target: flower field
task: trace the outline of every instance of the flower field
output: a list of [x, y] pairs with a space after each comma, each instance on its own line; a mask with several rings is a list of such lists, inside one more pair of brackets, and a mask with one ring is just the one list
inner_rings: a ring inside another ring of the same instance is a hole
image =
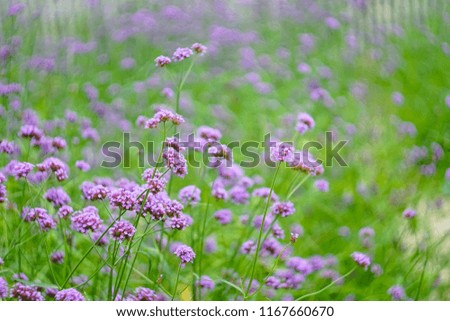
[[192, 1], [41, 1], [2, 1], [0, 9], [0, 300], [42, 301], [281, 300], [450, 300], [450, 5], [444, 1], [351, 0], [347, 1], [278, 0]]

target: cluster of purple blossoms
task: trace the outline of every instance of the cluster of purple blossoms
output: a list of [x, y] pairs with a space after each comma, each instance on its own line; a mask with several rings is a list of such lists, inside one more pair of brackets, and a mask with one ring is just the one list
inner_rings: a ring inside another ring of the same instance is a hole
[[408, 208], [403, 211], [403, 217], [409, 219], [411, 219], [415, 217], [416, 215], [416, 211], [410, 208]]
[[272, 161], [277, 162], [292, 162], [294, 159], [294, 148], [290, 143], [284, 142], [276, 142], [270, 149], [270, 156]]
[[114, 224], [109, 231], [110, 237], [120, 243], [124, 241], [125, 240], [130, 240], [134, 235], [136, 231], [136, 228], [129, 222], [125, 220], [119, 220], [114, 223]]
[[9, 167], [11, 173], [17, 180], [21, 178], [26, 178], [31, 171], [33, 170], [34, 166], [33, 164], [27, 162], [23, 162], [13, 161], [12, 160], [11, 167]]
[[71, 200], [68, 194], [60, 187], [55, 187], [57, 188], [52, 188], [48, 189], [44, 195], [44, 197], [47, 201], [51, 202], [54, 207], [60, 207], [66, 205], [71, 202]]
[[192, 263], [194, 260], [196, 255], [192, 248], [186, 245], [182, 244], [178, 246], [177, 246], [173, 253], [178, 257], [180, 258], [180, 263], [181, 267], [184, 267], [186, 263]]
[[351, 255], [352, 258], [356, 264], [362, 267], [366, 270], [367, 270], [368, 266], [372, 265], [371, 264], [371, 260], [369, 256], [363, 253], [359, 252], [353, 252]]
[[72, 229], [81, 233], [86, 234], [90, 231], [94, 232], [99, 231], [102, 227], [103, 222], [99, 215], [97, 208], [93, 206], [89, 206], [76, 213], [71, 217], [72, 225]]
[[51, 262], [55, 264], [62, 264], [64, 261], [64, 252], [60, 251], [55, 251], [57, 252], [52, 253], [50, 257]]
[[154, 59], [155, 65], [157, 67], [163, 67], [170, 64], [171, 63], [171, 59], [168, 57], [161, 55]]
[[10, 142], [4, 139], [0, 140], [0, 153], [4, 153], [10, 155], [16, 154], [19, 152], [19, 148], [18, 147], [14, 142]]
[[241, 253], [244, 254], [252, 254], [256, 251], [256, 247], [258, 245], [252, 240], [248, 240], [243, 243], [240, 249]]
[[180, 214], [177, 216], [169, 217], [166, 221], [166, 226], [170, 227], [171, 229], [182, 230], [191, 225], [192, 225], [193, 221], [192, 217], [188, 215], [184, 214]]
[[0, 203], [3, 203], [7, 201], [6, 194], [7, 196], [6, 186], [4, 184], [6, 181], [7, 180], [3, 173], [0, 172]]
[[297, 119], [296, 129], [299, 133], [303, 135], [304, 134], [315, 127], [315, 121], [309, 114], [302, 112], [298, 114]]
[[42, 172], [50, 171], [54, 173], [58, 181], [63, 181], [67, 179], [69, 174], [68, 173], [68, 167], [64, 162], [59, 159], [54, 157], [51, 157], [46, 159], [41, 163], [36, 165], [39, 171]]
[[173, 174], [180, 177], [184, 177], [188, 172], [187, 163], [185, 157], [173, 147], [166, 147], [162, 155], [163, 158], [165, 162], [167, 168], [171, 169]]
[[372, 247], [373, 239], [374, 235], [375, 237], [375, 231], [370, 227], [364, 227], [359, 230], [359, 237], [360, 241], [365, 248], [370, 248]]
[[205, 291], [208, 290], [213, 290], [215, 287], [215, 283], [209, 276], [203, 275], [200, 279], [196, 281], [196, 286], [200, 288]]
[[63, 206], [62, 206], [58, 209], [57, 213], [60, 218], [65, 218], [69, 216], [69, 215], [73, 213], [73, 208], [71, 206], [65, 205]]
[[180, 115], [169, 110], [165, 109], [161, 109], [156, 112], [152, 118], [146, 120], [144, 127], [147, 128], [155, 128], [161, 123], [165, 123], [169, 121], [174, 125], [179, 125], [183, 123], [184, 123], [184, 118]]
[[322, 164], [318, 161], [307, 151], [303, 150], [294, 154], [294, 159], [288, 163], [289, 167], [294, 170], [298, 170], [306, 173], [310, 175], [315, 176], [323, 174], [324, 168]]
[[154, 291], [148, 288], [140, 287], [136, 288], [136, 289], [134, 294], [127, 296], [126, 300], [129, 301], [160, 301], [161, 299]]
[[315, 188], [319, 191], [324, 192], [328, 192], [329, 190], [329, 182], [327, 180], [323, 179], [319, 179], [314, 182], [314, 184]]
[[8, 284], [1, 276], [0, 279], [0, 299], [3, 299], [7, 297], [8, 295]]
[[110, 192], [109, 196], [110, 204], [112, 207], [116, 207], [120, 209], [121, 210], [125, 210], [130, 211], [134, 209], [135, 209], [136, 203], [136, 196], [133, 192], [123, 188], [119, 188]]
[[58, 301], [85, 301], [85, 299], [83, 295], [75, 289], [73, 288], [68, 288], [70, 289], [65, 289], [57, 292], [55, 295], [55, 300]]
[[75, 162], [75, 166], [80, 170], [84, 172], [89, 171], [90, 169], [90, 165], [86, 162], [82, 160], [79, 160]]
[[39, 141], [44, 135], [43, 131], [36, 126], [34, 125], [27, 124], [22, 126], [19, 132], [19, 136], [23, 138], [32, 138], [36, 140], [37, 141]]
[[392, 300], [397, 301], [404, 300], [406, 297], [405, 291], [403, 287], [399, 285], [395, 285], [390, 288], [389, 288], [387, 292], [392, 298]]
[[253, 190], [252, 195], [254, 197], [258, 197], [262, 198], [266, 200], [269, 196], [270, 195], [271, 201], [276, 202], [279, 200], [279, 199], [275, 192], [273, 190], [271, 194], [270, 193], [271, 189], [268, 187], [260, 187], [262, 188], [257, 188]]
[[18, 299], [20, 301], [44, 301], [44, 299], [41, 293], [34, 287], [22, 284], [23, 283], [16, 283], [11, 290], [11, 297], [14, 298]]
[[152, 168], [149, 168], [144, 171], [142, 175], [142, 179], [147, 183], [147, 187], [150, 191], [152, 194], [156, 194], [164, 190], [167, 183], [167, 180], [163, 177], [162, 173]]
[[221, 224], [223, 225], [230, 224], [232, 220], [232, 213], [230, 210], [226, 209], [222, 209], [217, 211], [216, 211], [214, 215], [215, 219]]
[[194, 185], [190, 185], [183, 188], [179, 191], [178, 198], [182, 204], [194, 206], [200, 202], [200, 198], [201, 190]]
[[56, 223], [53, 219], [47, 212], [45, 209], [41, 208], [24, 208], [22, 212], [22, 216], [25, 222], [37, 222], [41, 229], [41, 230], [45, 232], [50, 230], [56, 228]]
[[176, 62], [180, 62], [190, 57], [193, 53], [193, 51], [189, 48], [185, 47], [183, 48], [177, 48], [173, 54], [172, 59], [172, 60]]
[[90, 200], [92, 201], [97, 200], [101, 200], [106, 199], [109, 193], [109, 189], [106, 187], [100, 184], [95, 184], [91, 182], [86, 181], [81, 184], [80, 188], [82, 192], [83, 196], [86, 200]]
[[199, 43], [194, 43], [191, 47], [194, 52], [200, 55], [204, 55], [207, 51], [207, 47]]
[[291, 215], [294, 214], [295, 210], [293, 203], [289, 201], [285, 201], [287, 202], [276, 202], [276, 203], [272, 205], [270, 214], [271, 213], [273, 215], [279, 215], [282, 217], [286, 217]]

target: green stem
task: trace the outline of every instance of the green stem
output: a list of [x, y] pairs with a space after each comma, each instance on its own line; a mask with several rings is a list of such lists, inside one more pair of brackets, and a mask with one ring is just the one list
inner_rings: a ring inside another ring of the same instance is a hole
[[179, 279], [180, 272], [181, 268], [181, 264], [179, 264], [177, 272], [177, 274], [175, 286], [172, 296], [171, 301], [174, 301], [175, 295], [176, 297], [177, 290]]
[[277, 165], [275, 173], [273, 177], [270, 189], [265, 208], [261, 225], [259, 233], [257, 245], [254, 258], [252, 265], [251, 275], [249, 281], [245, 295], [246, 299], [251, 289], [251, 285], [254, 279], [256, 267], [261, 245], [261, 241], [263, 233], [264, 227], [265, 222], [269, 206], [273, 191], [277, 175], [279, 171], [281, 162], [280, 164], [280, 161]]

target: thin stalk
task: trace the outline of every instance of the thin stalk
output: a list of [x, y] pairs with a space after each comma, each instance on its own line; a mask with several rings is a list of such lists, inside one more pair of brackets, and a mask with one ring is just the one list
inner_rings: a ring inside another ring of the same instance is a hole
[[175, 295], [176, 297], [177, 290], [179, 279], [180, 272], [181, 268], [181, 264], [179, 264], [177, 272], [177, 274], [175, 286], [172, 296], [171, 301], [174, 301]]

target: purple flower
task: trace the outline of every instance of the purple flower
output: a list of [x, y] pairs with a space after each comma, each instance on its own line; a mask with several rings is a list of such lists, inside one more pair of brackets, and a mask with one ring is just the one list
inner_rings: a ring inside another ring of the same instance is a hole
[[299, 257], [292, 257], [286, 262], [286, 266], [306, 276], [307, 275], [313, 272], [313, 269], [309, 260]]
[[172, 229], [183, 230], [187, 227], [192, 224], [193, 220], [190, 216], [184, 214], [180, 214], [179, 216], [170, 217], [166, 222], [166, 226], [170, 227]]
[[191, 47], [193, 51], [197, 53], [197, 54], [204, 55], [206, 53], [207, 49], [207, 47], [199, 43], [194, 43]]
[[383, 270], [382, 267], [378, 264], [372, 264], [370, 270], [373, 274], [377, 277], [381, 276], [383, 274]]
[[115, 222], [111, 229], [109, 230], [109, 234], [110, 234], [112, 238], [120, 243], [124, 241], [125, 240], [130, 240], [136, 232], [136, 228], [129, 222], [125, 220], [118, 220], [120, 221]]
[[353, 252], [351, 255], [351, 256], [355, 263], [367, 270], [368, 266], [370, 266], [371, 262], [371, 260], [369, 256], [363, 253], [359, 252]]
[[290, 143], [282, 142], [276, 142], [270, 149], [270, 156], [272, 161], [277, 162], [290, 162], [294, 160], [294, 148]]
[[136, 204], [136, 198], [133, 192], [124, 189], [122, 188], [118, 188], [120, 189], [113, 190], [109, 195], [110, 202], [111, 206], [116, 207], [117, 207], [121, 210], [125, 210], [129, 211], [134, 209]]
[[64, 252], [60, 251], [55, 251], [57, 252], [52, 253], [50, 257], [51, 262], [55, 263], [56, 264], [62, 264], [64, 261]]
[[411, 219], [416, 216], [416, 211], [412, 209], [408, 208], [403, 211], [403, 217], [408, 218], [406, 219]]
[[[252, 195], [254, 197], [259, 197], [265, 199], [267, 199], [269, 196], [270, 192], [270, 188], [266, 187], [262, 187], [260, 188], [254, 189]], [[276, 202], [279, 200], [278, 196], [276, 195], [274, 191], [272, 191], [271, 197], [271, 201]]]
[[65, 218], [69, 216], [69, 215], [73, 213], [73, 208], [67, 205], [65, 205], [59, 208], [57, 213], [60, 218]]
[[255, 241], [251, 240], [248, 240], [243, 243], [240, 249], [241, 253], [246, 254], [253, 254], [256, 250], [256, 245]]
[[212, 236], [210, 236], [206, 238], [205, 244], [204, 248], [206, 253], [212, 253], [216, 252], [217, 248], [217, 244], [216, 239]]
[[65, 289], [60, 291], [55, 294], [55, 300], [58, 301], [85, 301], [85, 299], [83, 295], [75, 289], [73, 288], [68, 288], [70, 289]]
[[202, 276], [201, 276], [200, 280], [197, 280], [195, 284], [197, 284], [195, 285], [203, 290], [213, 290], [215, 287], [215, 282], [208, 276], [204, 275]]
[[166, 109], [160, 109], [160, 110], [156, 112], [154, 116], [146, 121], [145, 126], [145, 128], [156, 128], [160, 123], [164, 123], [169, 121], [173, 123], [171, 124], [178, 125], [179, 125], [185, 122], [182, 116], [171, 111]]
[[158, 297], [156, 293], [152, 290], [148, 288], [141, 287], [137, 287], [135, 291], [135, 294], [128, 297], [127, 296], [127, 301], [157, 301]]
[[75, 166], [80, 170], [84, 172], [89, 171], [90, 169], [90, 165], [86, 162], [82, 160], [78, 160], [77, 162], [76, 160]]
[[392, 100], [394, 103], [395, 104], [401, 106], [399, 105], [403, 105], [404, 101], [404, 99], [403, 95], [399, 92], [394, 92], [392, 95]]
[[319, 179], [314, 182], [314, 185], [317, 190], [323, 192], [328, 192], [329, 190], [329, 184], [327, 180], [323, 179]]
[[445, 173], [445, 176], [446, 180], [450, 180], [450, 167], [448, 168], [447, 169]]
[[28, 174], [33, 170], [34, 166], [33, 164], [26, 162], [19, 162], [15, 161], [11, 169], [11, 173], [18, 181], [18, 179], [27, 177]]
[[286, 217], [291, 215], [294, 214], [295, 210], [293, 203], [289, 201], [285, 201], [287, 202], [277, 202], [271, 206], [271, 214], [274, 215], [279, 215], [282, 217]]
[[171, 63], [171, 59], [168, 57], [162, 55], [155, 58], [155, 66], [158, 67], [163, 67], [170, 64]]
[[402, 300], [406, 298], [405, 291], [403, 287], [399, 285], [395, 285], [390, 288], [389, 288], [387, 292], [392, 298], [392, 300], [398, 301]]
[[25, 4], [20, 3], [16, 3], [11, 5], [10, 6], [8, 9], [8, 16], [16, 16], [22, 12], [25, 8]]
[[105, 199], [108, 195], [109, 191], [105, 186], [99, 184], [97, 185], [91, 182], [84, 181], [80, 186], [83, 196], [86, 200], [101, 200]]
[[229, 194], [233, 203], [236, 204], [245, 204], [247, 203], [250, 196], [250, 195], [244, 187], [239, 185], [237, 185], [230, 189]]
[[67, 193], [60, 187], [55, 187], [57, 188], [52, 188], [48, 189], [44, 195], [44, 197], [47, 201], [51, 202], [54, 207], [60, 207], [67, 204], [72, 201], [71, 200]]
[[8, 155], [16, 154], [19, 152], [19, 148], [18, 147], [14, 142], [10, 142], [4, 139], [3, 139], [1, 140], [0, 141], [0, 153], [10, 154]]
[[95, 232], [101, 229], [103, 221], [101, 219], [98, 213], [98, 209], [93, 206], [88, 206], [81, 211], [74, 214], [71, 218], [72, 223], [72, 227], [74, 230], [84, 234], [86, 234], [90, 231]]
[[196, 255], [195, 254], [191, 247], [190, 247], [186, 245], [182, 244], [178, 246], [173, 253], [178, 257], [179, 257], [181, 261], [180, 263], [181, 267], [184, 267], [186, 263], [192, 263], [194, 260]]
[[39, 141], [43, 136], [43, 132], [39, 128], [34, 125], [25, 125], [21, 127], [19, 134], [20, 137], [27, 138], [33, 138], [37, 141]]
[[149, 168], [144, 171], [142, 175], [142, 179], [147, 182], [147, 187], [150, 191], [152, 194], [156, 194], [164, 190], [165, 187], [167, 183], [167, 181], [162, 175], [160, 172], [152, 168]]
[[40, 292], [37, 291], [35, 287], [25, 285], [21, 283], [16, 283], [11, 290], [11, 297], [14, 298], [18, 299], [20, 301], [44, 301], [44, 299]]
[[232, 213], [230, 210], [226, 209], [222, 209], [215, 212], [214, 216], [219, 223], [223, 225], [225, 225], [231, 223], [232, 219]]
[[3, 299], [7, 297], [8, 295], [8, 284], [1, 276], [0, 279], [0, 299]]
[[179, 191], [178, 197], [181, 203], [185, 205], [195, 205], [200, 201], [200, 197], [201, 191], [200, 189], [193, 185], [190, 185], [183, 188]]
[[188, 173], [187, 164], [185, 157], [174, 148], [172, 147], [167, 147], [164, 152], [162, 156], [164, 160], [167, 167], [171, 169], [173, 174], [180, 177], [183, 177]]
[[300, 134], [304, 134], [305, 133], [309, 130], [313, 129], [315, 126], [315, 121], [309, 114], [302, 112], [298, 114], [297, 118], [297, 122], [296, 129]]
[[177, 62], [180, 62], [190, 57], [193, 53], [193, 51], [189, 48], [177, 48], [173, 54], [173, 55], [172, 59]]

